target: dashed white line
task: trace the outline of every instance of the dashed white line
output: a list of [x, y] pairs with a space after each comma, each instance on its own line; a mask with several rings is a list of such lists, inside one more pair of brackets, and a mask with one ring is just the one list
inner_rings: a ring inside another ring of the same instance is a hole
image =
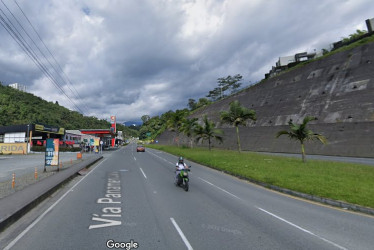
[[230, 195], [231, 196], [240, 200], [242, 200], [242, 199], [235, 195], [227, 191], [226, 190], [219, 187], [206, 180], [199, 177], [198, 177], [199, 179], [212, 186]]
[[259, 207], [255, 207], [258, 209], [280, 220], [302, 231], [318, 238], [338, 248], [344, 250], [348, 250], [344, 247], [339, 245], [316, 234], [295, 224], [284, 219], [266, 210]]
[[146, 180], [147, 178], [147, 177], [141, 167], [140, 169], [142, 173], [145, 178]]
[[187, 247], [188, 250], [193, 250], [193, 249], [189, 242], [180, 228], [174, 219], [175, 218], [170, 218], [171, 221], [178, 232], [183, 241]]

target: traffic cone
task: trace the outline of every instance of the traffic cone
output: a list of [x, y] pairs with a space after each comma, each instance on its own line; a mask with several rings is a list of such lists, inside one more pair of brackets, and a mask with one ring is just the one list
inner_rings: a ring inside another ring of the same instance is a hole
[[34, 175], [36, 181], [38, 177], [37, 169], [35, 166], [35, 170]]
[[16, 188], [15, 187], [15, 173], [13, 173], [12, 176], [12, 189]]

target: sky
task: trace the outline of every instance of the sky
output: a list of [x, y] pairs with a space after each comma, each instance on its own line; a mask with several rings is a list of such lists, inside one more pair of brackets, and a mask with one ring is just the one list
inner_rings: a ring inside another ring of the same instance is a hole
[[148, 0], [0, 0], [0, 81], [4, 84], [18, 83], [27, 86], [27, 91], [48, 101], [54, 102], [88, 116], [109, 120], [111, 115], [115, 115], [118, 122], [139, 121], [142, 115], [156, 116], [171, 110], [187, 108], [188, 100], [203, 98], [218, 85], [217, 78], [239, 74], [243, 76], [242, 87], [248, 86], [264, 78], [280, 56], [287, 56], [302, 52], [312, 52], [330, 48], [330, 44], [361, 30], [367, 30], [365, 20], [374, 18], [374, 5], [371, 0]]

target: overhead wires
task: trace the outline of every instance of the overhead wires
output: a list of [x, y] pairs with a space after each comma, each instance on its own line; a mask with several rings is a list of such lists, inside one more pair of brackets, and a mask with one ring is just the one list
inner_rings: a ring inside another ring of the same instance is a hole
[[[14, 0], [15, 3], [21, 12], [23, 16], [27, 21], [45, 49], [53, 60], [54, 64], [52, 63], [39, 46], [26, 30], [19, 20], [2, 0], [1, 1], [5, 9], [0, 6], [0, 23], [9, 34], [17, 43], [25, 53], [60, 92], [64, 95], [74, 108], [77, 111], [84, 115], [82, 108], [89, 110], [86, 104], [79, 105], [72, 99], [74, 98], [78, 100], [83, 100], [74, 86], [57, 61], [55, 57], [46, 45], [37, 31], [18, 3]], [[64, 86], [70, 90], [72, 97], [64, 90]], [[31, 40], [33, 46], [29, 45]], [[14, 25], [18, 23], [18, 28]], [[4, 12], [6, 8], [7, 13]], [[24, 34], [28, 39], [26, 40]]]

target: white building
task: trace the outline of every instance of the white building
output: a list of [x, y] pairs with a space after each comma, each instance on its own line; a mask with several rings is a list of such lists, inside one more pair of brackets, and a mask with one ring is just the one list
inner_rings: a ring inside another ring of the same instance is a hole
[[15, 83], [7, 85], [13, 88], [21, 91], [26, 92], [26, 86], [18, 83]]

